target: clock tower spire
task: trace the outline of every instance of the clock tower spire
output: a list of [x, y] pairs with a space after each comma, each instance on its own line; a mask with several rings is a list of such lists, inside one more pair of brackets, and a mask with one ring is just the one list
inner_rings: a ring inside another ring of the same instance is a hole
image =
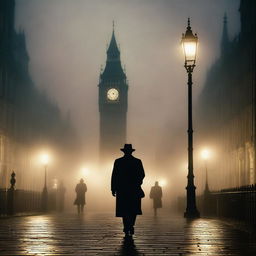
[[113, 25], [113, 31], [109, 46], [107, 50], [107, 58], [105, 67], [103, 71], [100, 75], [100, 81], [98, 86], [99, 90], [99, 96], [98, 100], [99, 104], [100, 120], [100, 156], [101, 162], [105, 162], [114, 158], [119, 154], [119, 150], [126, 140], [126, 120], [127, 110], [128, 90], [128, 86], [125, 73], [122, 68], [120, 56], [120, 51], [117, 45], [114, 27], [114, 22]]

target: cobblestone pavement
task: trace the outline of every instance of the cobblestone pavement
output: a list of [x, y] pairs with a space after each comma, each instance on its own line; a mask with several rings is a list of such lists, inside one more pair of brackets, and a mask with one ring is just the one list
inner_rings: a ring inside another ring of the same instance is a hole
[[212, 255], [216, 256], [223, 255], [228, 256], [233, 255], [252, 256], [256, 256], [256, 241], [254, 237], [248, 233], [240, 231], [227, 223], [221, 221], [208, 219], [199, 219], [189, 222], [181, 217], [175, 217], [167, 213], [161, 213], [156, 219], [150, 214], [139, 215], [136, 227], [134, 240], [124, 240], [122, 232], [121, 219], [113, 217], [113, 213], [89, 213], [79, 216], [74, 213], [59, 215], [45, 215], [39, 216], [17, 217], [5, 219], [0, 219], [0, 255], [10, 256], [23, 255], [47, 255], [51, 256], [72, 255], [81, 256], [86, 255], [124, 255], [128, 256], [145, 255], [176, 255], [180, 256], [189, 255]]

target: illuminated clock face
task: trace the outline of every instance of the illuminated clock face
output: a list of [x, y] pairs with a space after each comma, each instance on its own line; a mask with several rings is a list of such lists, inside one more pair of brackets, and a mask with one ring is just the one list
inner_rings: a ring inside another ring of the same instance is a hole
[[107, 96], [108, 100], [112, 101], [116, 101], [118, 99], [119, 95], [119, 93], [117, 89], [113, 88], [109, 89], [107, 92]]

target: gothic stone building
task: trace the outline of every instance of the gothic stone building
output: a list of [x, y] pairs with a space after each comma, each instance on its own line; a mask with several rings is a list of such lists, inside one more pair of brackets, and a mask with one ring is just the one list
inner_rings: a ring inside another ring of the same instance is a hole
[[128, 86], [127, 82], [126, 75], [123, 70], [121, 63], [120, 56], [120, 50], [119, 50], [116, 42], [114, 30], [113, 31], [112, 36], [107, 52], [107, 58], [106, 65], [104, 71], [100, 74], [99, 91], [99, 98], [100, 126], [100, 159], [102, 163], [112, 159], [119, 154], [119, 149], [122, 147], [126, 140], [126, 130], [128, 91]]
[[221, 53], [219, 58], [209, 71], [206, 82], [199, 99], [199, 103], [197, 109], [199, 124], [198, 134], [200, 134], [200, 140], [203, 144], [212, 146], [216, 152], [214, 168], [209, 172], [209, 181], [211, 189], [219, 189], [235, 187], [252, 184], [256, 183], [255, 152], [255, 122], [256, 118], [255, 103], [255, 43], [256, 26], [255, 28], [256, 2], [253, 0], [241, 0], [240, 6], [241, 28], [240, 34], [232, 40], [229, 39], [227, 17], [224, 18], [224, 24], [221, 45]]
[[24, 32], [15, 30], [15, 0], [0, 0], [0, 188], [7, 188], [9, 184], [10, 175], [13, 169], [17, 175], [17, 186], [20, 188], [29, 188], [33, 185], [31, 179], [35, 174], [35, 170], [31, 170], [31, 154], [44, 145], [58, 146], [64, 148], [68, 148], [72, 147], [71, 140], [75, 140], [74, 132], [68, 121], [63, 118], [60, 111], [57, 106], [48, 99], [47, 95], [39, 91], [33, 83], [30, 77], [28, 68], [29, 64], [29, 57], [26, 46], [26, 40]]

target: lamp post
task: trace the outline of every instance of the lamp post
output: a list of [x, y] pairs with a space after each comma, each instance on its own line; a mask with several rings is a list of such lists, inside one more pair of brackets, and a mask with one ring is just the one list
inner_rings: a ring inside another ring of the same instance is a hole
[[41, 154], [41, 161], [44, 167], [44, 185], [42, 193], [42, 211], [46, 212], [48, 208], [48, 198], [47, 181], [47, 169], [49, 161], [49, 156], [47, 154], [43, 154], [42, 156]]
[[203, 194], [203, 199], [202, 210], [204, 215], [208, 216], [212, 214], [213, 212], [212, 204], [213, 205], [214, 205], [214, 201], [213, 203], [212, 198], [209, 188], [208, 183], [208, 170], [207, 161], [210, 157], [211, 156], [211, 152], [207, 149], [203, 149], [201, 152], [201, 156], [204, 161], [205, 167], [205, 186]]
[[208, 149], [204, 149], [203, 151], [202, 149], [201, 156], [204, 161], [205, 165], [205, 171], [206, 175], [205, 178], [206, 176], [205, 185], [205, 191], [203, 192], [207, 193], [209, 192], [208, 179], [208, 175], [207, 160], [209, 159], [210, 155], [210, 151]]
[[187, 177], [188, 181], [186, 189], [187, 191], [187, 202], [186, 211], [184, 214], [184, 218], [197, 218], [201, 216], [196, 206], [196, 201], [195, 190], [196, 188], [194, 184], [193, 163], [193, 134], [192, 111], [192, 73], [195, 66], [197, 50], [198, 38], [196, 34], [194, 35], [191, 29], [190, 24], [190, 19], [188, 19], [188, 24], [186, 32], [182, 36], [182, 44], [185, 57], [185, 64], [184, 66], [187, 72], [188, 76], [188, 134], [188, 175]]

